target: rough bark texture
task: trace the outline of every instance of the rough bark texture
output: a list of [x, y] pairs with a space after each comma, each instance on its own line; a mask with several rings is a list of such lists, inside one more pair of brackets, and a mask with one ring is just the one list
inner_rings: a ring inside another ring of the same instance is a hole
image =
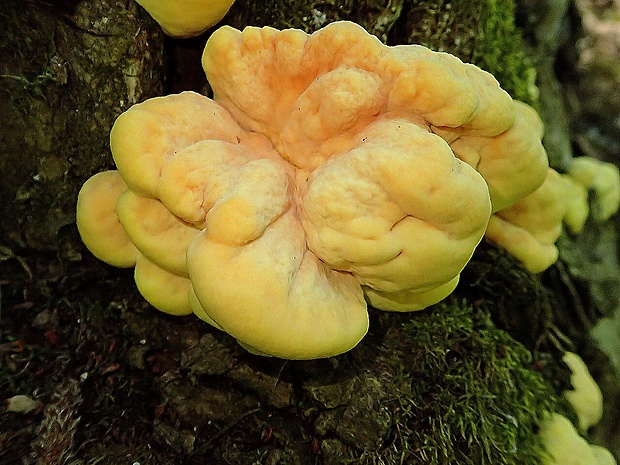
[[0, 20], [4, 26], [0, 55], [2, 63], [0, 113], [5, 124], [0, 145], [0, 171], [3, 181], [0, 187], [2, 224], [0, 231], [5, 246], [41, 250], [58, 250], [67, 245], [65, 253], [69, 256], [76, 253], [70, 241], [63, 240], [59, 235], [71, 233], [75, 219], [75, 198], [81, 183], [94, 172], [112, 166], [108, 145], [109, 129], [115, 118], [134, 103], [162, 93], [164, 80], [162, 34], [152, 26], [149, 18], [132, 2], [76, 2], [12, 1], [3, 4]]
[[[23, 395], [41, 402], [29, 412], [0, 412], [0, 463], [297, 464], [393, 463], [430, 464], [536, 464], [540, 450], [534, 431], [545, 409], [557, 409], [574, 416], [558, 394], [569, 386], [566, 367], [558, 362], [563, 350], [577, 350], [592, 364], [611, 406], [618, 397], [618, 375], [607, 357], [614, 355], [614, 345], [605, 355], [588, 333], [604, 315], [613, 323], [619, 279], [614, 225], [591, 225], [581, 238], [563, 238], [563, 261], [542, 276], [533, 276], [500, 251], [483, 243], [464, 273], [455, 295], [442, 304], [416, 314], [392, 314], [371, 310], [371, 333], [349, 354], [325, 360], [296, 362], [250, 356], [229, 337], [192, 318], [173, 318], [156, 313], [137, 293], [130, 272], [113, 269], [95, 260], [80, 242], [74, 224], [75, 195], [85, 178], [112, 165], [108, 144], [108, 133], [115, 118], [134, 103], [162, 93], [188, 89], [209, 91], [198, 61], [208, 35], [181, 41], [164, 38], [155, 23], [132, 0], [79, 1], [10, 0], [0, 13], [4, 34], [0, 39], [0, 189], [0, 291], [0, 399]], [[375, 0], [359, 1], [237, 0], [224, 22], [239, 28], [249, 25], [301, 28], [309, 32], [338, 19], [354, 20], [389, 44], [416, 43], [451, 52], [492, 72], [513, 96], [545, 108], [568, 109], [559, 92], [543, 92], [537, 103], [532, 63], [537, 64], [541, 84], [561, 89], [545, 56], [555, 56], [558, 50], [545, 48], [556, 39], [540, 39], [545, 30], [558, 31], [567, 9], [551, 10], [558, 2], [536, 2], [537, 17], [528, 1], [520, 7], [522, 23], [532, 37], [530, 59], [523, 51], [519, 32], [514, 26], [512, 1], [457, 1]], [[570, 116], [555, 118], [547, 111], [547, 127], [555, 128], [547, 139], [554, 166], [562, 168], [571, 145]], [[605, 421], [592, 437], [618, 452], [617, 413], [609, 407]], [[571, 88], [584, 89], [582, 80]]]

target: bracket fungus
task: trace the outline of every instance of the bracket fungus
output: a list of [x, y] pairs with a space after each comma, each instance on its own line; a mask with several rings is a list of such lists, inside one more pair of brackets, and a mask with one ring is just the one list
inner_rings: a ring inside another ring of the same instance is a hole
[[[547, 174], [547, 158], [541, 143], [541, 123], [534, 110], [511, 99], [491, 75], [452, 56], [415, 45], [388, 47], [354, 23], [338, 21], [310, 35], [298, 30], [248, 27], [242, 32], [226, 26], [212, 33], [203, 55], [203, 65], [214, 94], [213, 99], [191, 92], [154, 98], [134, 106], [118, 118], [111, 132], [111, 149], [126, 192], [114, 191], [101, 208], [116, 208], [118, 233], [135, 246], [126, 259], [145, 258], [146, 272], [137, 259], [136, 279], [140, 290], [156, 306], [165, 299], [153, 291], [173, 288], [163, 310], [182, 314], [190, 311], [236, 338], [243, 346], [256, 353], [294, 359], [319, 358], [338, 354], [353, 348], [368, 330], [367, 302], [380, 309], [399, 311], [420, 310], [443, 299], [455, 289], [461, 272], [485, 233], [491, 213], [505, 208], [538, 189]], [[102, 226], [99, 239], [83, 238], [94, 252], [112, 236]], [[83, 225], [98, 219], [78, 209], [80, 231], [99, 228]]]
[[162, 28], [164, 32], [170, 36], [178, 38], [187, 38], [199, 35], [219, 22], [226, 14], [235, 0], [136, 0], [153, 18]]
[[539, 434], [545, 448], [545, 453], [542, 457], [542, 461], [543, 465], [616, 465], [616, 461], [611, 452], [602, 446], [591, 444], [581, 436], [570, 421], [565, 417], [557, 413], [554, 413], [547, 416], [540, 426], [540, 430]]
[[587, 206], [586, 193], [568, 178], [562, 176], [550, 167], [544, 183], [539, 189], [510, 206], [496, 213], [492, 216], [486, 233], [486, 237], [512, 254], [532, 273], [542, 272], [558, 260], [559, 252], [555, 244], [562, 232], [563, 222], [570, 218], [574, 229], [578, 230], [582, 228], [587, 216]]
[[592, 157], [583, 156], [573, 159], [568, 168], [568, 176], [585, 189], [593, 192], [594, 198], [591, 203], [592, 216], [595, 221], [600, 222], [605, 221], [618, 211], [620, 204], [620, 170], [613, 164], [604, 162]]
[[591, 375], [586, 365], [578, 355], [572, 352], [566, 352], [562, 359], [571, 370], [571, 382], [573, 389], [565, 391], [564, 395], [577, 414], [578, 420], [578, 426], [581, 431], [586, 432], [590, 427], [599, 423], [603, 414], [603, 399], [601, 391]]
[[542, 459], [543, 465], [616, 465], [616, 461], [611, 452], [603, 447], [589, 443], [580, 433], [586, 433], [589, 428], [595, 425], [601, 420], [603, 413], [603, 400], [601, 391], [589, 372], [587, 366], [577, 354], [566, 351], [562, 359], [572, 372], [571, 377], [572, 389], [564, 391], [564, 396], [576, 413], [578, 422], [578, 428], [566, 417], [558, 413], [547, 413], [541, 422], [539, 434], [545, 449]]
[[[559, 252], [555, 244], [566, 225], [570, 233], [577, 234], [582, 231], [589, 216], [598, 222], [605, 221], [618, 211], [620, 203], [620, 172], [614, 165], [584, 156], [572, 160], [567, 174], [561, 175], [549, 167], [544, 183], [534, 192], [493, 215], [490, 220], [486, 237], [506, 250], [521, 261], [525, 268], [534, 273], [542, 272], [557, 261]], [[589, 191], [594, 192], [594, 198], [589, 202]]]

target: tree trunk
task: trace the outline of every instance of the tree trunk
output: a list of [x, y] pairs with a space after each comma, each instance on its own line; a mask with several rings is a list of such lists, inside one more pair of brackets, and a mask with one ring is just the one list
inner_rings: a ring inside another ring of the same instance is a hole
[[[7, 412], [0, 414], [0, 463], [287, 464], [534, 464], [540, 461], [541, 444], [535, 431], [545, 411], [558, 410], [575, 417], [560, 395], [570, 385], [568, 368], [559, 361], [564, 350], [578, 351], [592, 365], [610, 406], [620, 397], [618, 373], [608, 357], [589, 333], [603, 315], [611, 322], [618, 307], [618, 273], [615, 226], [591, 224], [581, 238], [562, 238], [562, 260], [541, 276], [533, 276], [501, 250], [483, 242], [464, 272], [459, 286], [451, 298], [422, 312], [399, 314], [370, 309], [371, 331], [355, 349], [338, 357], [312, 361], [288, 361], [250, 355], [230, 337], [191, 317], [169, 317], [154, 310], [137, 294], [131, 273], [106, 266], [91, 256], [80, 240], [74, 223], [76, 195], [83, 182], [95, 172], [114, 167], [107, 142], [114, 119], [133, 104], [158, 95], [185, 90], [209, 91], [199, 61], [208, 33], [193, 39], [174, 40], [163, 36], [157, 24], [132, 0], [7, 0], [0, 16], [5, 31], [0, 41], [0, 141], [0, 287], [0, 397], [7, 400]], [[553, 107], [569, 112], [560, 91], [537, 101], [534, 64], [538, 65], [540, 82], [561, 89], [540, 49], [530, 44], [526, 55], [511, 1], [339, 0], [335, 1], [237, 0], [222, 23], [242, 28], [246, 25], [301, 28], [309, 33], [335, 20], [354, 20], [389, 45], [416, 43], [454, 54], [493, 73], [511, 95], [539, 107], [553, 131], [547, 142], [552, 164], [561, 170], [571, 144], [570, 113], [555, 116], [543, 110]], [[593, 437], [618, 453], [617, 412], [608, 407], [604, 422]], [[531, 38], [546, 25], [540, 12], [549, 2], [538, 2], [538, 19], [522, 23]], [[8, 400], [20, 395], [38, 401], [31, 409], [17, 408]], [[531, 4], [524, 2], [520, 11], [531, 20]], [[567, 17], [567, 11], [556, 12], [556, 24]]]

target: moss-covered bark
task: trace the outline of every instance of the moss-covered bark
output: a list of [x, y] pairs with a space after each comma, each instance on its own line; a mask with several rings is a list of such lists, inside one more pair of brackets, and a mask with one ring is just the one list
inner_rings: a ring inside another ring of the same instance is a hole
[[490, 0], [472, 2], [467, 0], [447, 1], [436, 1], [414, 0], [409, 2], [404, 2], [403, 14], [392, 34], [393, 40], [403, 43], [417, 43], [438, 51], [445, 51], [455, 55], [466, 62], [473, 63], [494, 75], [504, 89], [508, 91], [512, 97], [530, 104], [536, 104], [535, 72], [523, 49], [521, 35], [514, 24], [515, 2]]

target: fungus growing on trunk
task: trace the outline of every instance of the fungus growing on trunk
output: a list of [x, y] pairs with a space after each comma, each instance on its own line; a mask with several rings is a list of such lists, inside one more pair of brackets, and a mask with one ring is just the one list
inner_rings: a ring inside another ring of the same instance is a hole
[[[203, 319], [233, 336], [252, 352], [301, 360], [335, 355], [353, 348], [368, 329], [367, 303], [384, 310], [413, 311], [438, 302], [455, 290], [460, 274], [484, 234], [491, 214], [536, 191], [547, 175], [547, 158], [540, 141], [541, 123], [533, 109], [512, 100], [491, 75], [448, 54], [433, 52], [419, 45], [388, 47], [353, 23], [338, 22], [310, 35], [300, 31], [247, 27], [243, 32], [225, 26], [208, 39], [202, 62], [214, 93], [214, 100], [189, 92], [152, 99], [132, 107], [117, 119], [111, 134], [111, 150], [128, 192], [115, 194], [117, 216], [136, 249], [163, 272], [188, 280], [187, 306]], [[78, 224], [90, 221], [89, 216], [78, 213]]]
[[226, 15], [234, 0], [136, 0], [159, 24], [167, 35], [178, 38], [185, 38], [197, 36], [216, 24]]

